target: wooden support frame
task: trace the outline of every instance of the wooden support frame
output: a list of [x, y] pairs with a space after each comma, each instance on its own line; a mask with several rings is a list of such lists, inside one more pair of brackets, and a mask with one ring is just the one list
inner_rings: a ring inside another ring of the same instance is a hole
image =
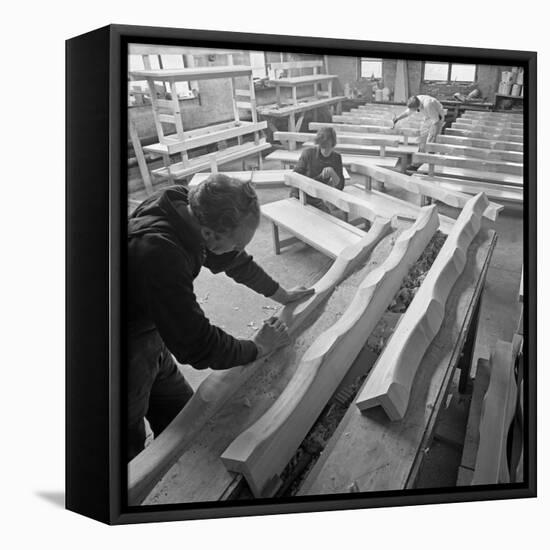
[[514, 368], [515, 356], [513, 344], [498, 340], [490, 358], [491, 371], [489, 385], [483, 403], [479, 431], [479, 444], [472, 483], [472, 485], [484, 484], [509, 483], [510, 479], [506, 447], [509, 429], [515, 412], [517, 393], [517, 387], [514, 375]]
[[468, 247], [481, 228], [481, 216], [488, 206], [488, 202], [484, 194], [479, 194], [468, 202], [462, 211], [421, 286], [372, 370], [362, 390], [356, 400], [357, 407], [362, 411], [381, 405], [391, 421], [401, 420], [405, 416], [414, 379], [421, 360], [429, 345], [439, 330], [443, 321], [447, 298], [455, 282], [465, 267]]
[[415, 224], [398, 238], [389, 256], [382, 265], [367, 275], [347, 309], [337, 323], [318, 337], [304, 355], [292, 379], [272, 407], [255, 423], [232, 442], [220, 457], [229, 471], [243, 473], [255, 496], [271, 496], [278, 485], [278, 476], [288, 462], [351, 365], [400, 286], [403, 279], [412, 265], [421, 254], [438, 227], [437, 209], [433, 206], [424, 209]]
[[[128, 465], [128, 501], [130, 505], [139, 505], [146, 497], [160, 479], [177, 460], [180, 455], [191, 443], [209, 419], [226, 403], [254, 372], [254, 367], [269, 359], [261, 357], [252, 364], [233, 368], [229, 370], [212, 372], [200, 385], [191, 399], [165, 430]], [[291, 337], [295, 337], [303, 328], [308, 318], [330, 295], [334, 288], [368, 258], [372, 250], [381, 239], [391, 231], [390, 221], [376, 219], [369, 231], [361, 241], [343, 251], [322, 278], [313, 287], [315, 293], [305, 301], [290, 304], [284, 307], [278, 316], [287, 326]]]

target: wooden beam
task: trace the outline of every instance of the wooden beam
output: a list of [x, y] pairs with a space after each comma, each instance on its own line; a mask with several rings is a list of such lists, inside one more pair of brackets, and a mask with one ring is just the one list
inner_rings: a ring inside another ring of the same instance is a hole
[[303, 175], [292, 172], [285, 176], [285, 184], [298, 189], [310, 196], [319, 199], [329, 202], [344, 211], [349, 212], [352, 207], [357, 215], [367, 219], [373, 221], [379, 217], [377, 213], [373, 211], [367, 202], [324, 184], [318, 182]]
[[[397, 136], [393, 137], [384, 135], [378, 135], [364, 136], [351, 133], [349, 134], [337, 132], [338, 144], [376, 145], [382, 145], [399, 147], [399, 140]], [[307, 132], [284, 132], [276, 131], [273, 136], [273, 140], [284, 141], [293, 140], [299, 142], [308, 142], [314, 140], [316, 134]]]
[[[451, 190], [438, 185], [438, 180], [433, 179], [411, 177], [385, 168], [359, 162], [353, 163], [350, 171], [360, 173], [382, 183], [389, 183], [416, 194], [429, 197], [444, 203], [455, 208], [463, 209], [472, 197], [464, 193]], [[496, 220], [498, 213], [502, 210], [503, 206], [490, 202], [483, 215], [492, 221]]]
[[515, 357], [512, 344], [498, 340], [490, 358], [491, 372], [489, 384], [483, 403], [479, 432], [479, 444], [472, 485], [506, 483], [510, 482], [510, 475], [507, 458], [507, 444], [508, 432], [515, 412], [517, 389], [514, 374], [514, 367]]
[[444, 154], [455, 156], [470, 158], [475, 158], [493, 161], [501, 161], [518, 163], [523, 164], [523, 153], [514, 151], [505, 151], [486, 148], [471, 147], [460, 145], [454, 145], [436, 142], [431, 142], [426, 144], [426, 152]]
[[473, 124], [463, 123], [458, 121], [452, 124], [452, 129], [466, 130], [476, 132], [498, 133], [507, 134], [512, 136], [516, 136], [523, 137], [523, 129], [519, 129], [506, 126], [494, 126], [482, 124]]
[[163, 69], [141, 70], [131, 71], [129, 74], [132, 79], [137, 80], [150, 79], [156, 81], [165, 81], [171, 79], [175, 81], [181, 81], [198, 80], [220, 78], [228, 78], [240, 76], [247, 76], [252, 74], [252, 68], [247, 66], [240, 66], [234, 65], [232, 66], [222, 66], [198, 67], [175, 69]]
[[445, 134], [436, 137], [438, 143], [465, 145], [463, 146], [485, 148], [498, 150], [523, 152], [523, 143], [512, 142], [496, 139], [474, 138], [463, 136], [453, 136]]
[[404, 277], [423, 251], [438, 227], [437, 209], [433, 206], [424, 209], [416, 223], [398, 238], [389, 256], [382, 265], [367, 275], [349, 306], [337, 322], [318, 337], [304, 355], [293, 377], [275, 403], [263, 416], [231, 443], [221, 457], [227, 469], [244, 475], [255, 496], [271, 496], [277, 478], [288, 462], [327, 402], [336, 389], [399, 288]]
[[[252, 364], [223, 371], [214, 371], [202, 382], [191, 399], [165, 430], [128, 465], [128, 501], [130, 505], [139, 505], [160, 479], [177, 460], [182, 453], [191, 443], [206, 423], [234, 394], [254, 372], [254, 367], [268, 360], [268, 356], [257, 360]], [[315, 293], [304, 301], [287, 305], [283, 308], [278, 317], [287, 325], [290, 336], [294, 337], [302, 331], [307, 320], [312, 314], [330, 295], [336, 286], [360, 266], [369, 256], [374, 246], [391, 231], [390, 221], [376, 219], [369, 231], [361, 241], [343, 251], [322, 278], [313, 287]]]
[[470, 169], [490, 172], [494, 172], [514, 175], [519, 176], [523, 176], [523, 164], [507, 162], [455, 156], [431, 153], [415, 153], [412, 160], [416, 163], [425, 163], [431, 166], [441, 166]]
[[372, 370], [356, 401], [357, 407], [362, 411], [381, 405], [391, 421], [400, 420], [405, 416], [414, 379], [422, 358], [429, 345], [439, 330], [444, 318], [446, 301], [452, 287], [465, 267], [468, 247], [481, 227], [481, 216], [489, 204], [484, 194], [480, 194], [470, 200], [461, 213], [414, 298]]
[[447, 128], [444, 133], [447, 135], [453, 135], [473, 138], [503, 141], [509, 141], [523, 144], [524, 136], [512, 135], [504, 131], [500, 132], [481, 131], [467, 130], [451, 128]]

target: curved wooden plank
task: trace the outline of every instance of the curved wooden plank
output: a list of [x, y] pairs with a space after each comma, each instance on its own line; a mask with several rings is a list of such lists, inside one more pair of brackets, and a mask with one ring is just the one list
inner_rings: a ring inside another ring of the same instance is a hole
[[399, 420], [403, 418], [407, 409], [410, 394], [415, 375], [423, 355], [440, 328], [443, 321], [446, 301], [450, 291], [465, 266], [467, 250], [471, 242], [481, 227], [481, 217], [488, 203], [484, 194], [480, 193], [469, 201], [462, 211], [421, 286], [372, 370], [361, 393], [356, 400], [357, 407], [363, 411], [369, 408], [381, 405], [391, 420]]
[[515, 411], [517, 392], [517, 388], [514, 375], [514, 364], [515, 356], [512, 343], [498, 340], [492, 353], [490, 361], [491, 367], [490, 382], [483, 403], [479, 431], [479, 444], [472, 485], [483, 484], [510, 483], [510, 476], [507, 455], [507, 445], [508, 433]]
[[[370, 177], [379, 182], [392, 184], [416, 194], [428, 196], [455, 208], [462, 208], [471, 200], [471, 196], [463, 193], [445, 188], [437, 184], [435, 179], [433, 183], [424, 178], [420, 178], [408, 176], [382, 167], [375, 166], [360, 162], [356, 162], [351, 165], [350, 170]], [[498, 214], [503, 208], [503, 206], [495, 203], [489, 203], [483, 215], [494, 222], [498, 216]]]
[[[246, 381], [254, 371], [254, 366], [269, 359], [263, 358], [248, 365], [211, 373], [201, 384], [191, 399], [165, 430], [128, 465], [128, 500], [130, 505], [140, 504], [158, 481], [169, 469], [206, 423]], [[297, 334], [309, 316], [328, 298], [335, 287], [369, 257], [372, 250], [381, 239], [391, 231], [391, 223], [384, 219], [375, 219], [373, 225], [363, 239], [343, 251], [323, 277], [313, 287], [316, 293], [302, 303], [286, 305], [278, 316], [287, 324], [291, 336]]]
[[382, 265], [367, 275], [344, 314], [334, 325], [319, 336], [305, 353], [292, 379], [274, 404], [263, 416], [231, 443], [221, 457], [228, 470], [243, 473], [255, 496], [266, 496], [274, 490], [278, 476], [288, 462], [353, 362], [399, 288], [408, 271], [424, 250], [439, 225], [436, 207], [431, 206], [423, 209], [418, 219], [413, 226], [401, 234], [388, 257]]

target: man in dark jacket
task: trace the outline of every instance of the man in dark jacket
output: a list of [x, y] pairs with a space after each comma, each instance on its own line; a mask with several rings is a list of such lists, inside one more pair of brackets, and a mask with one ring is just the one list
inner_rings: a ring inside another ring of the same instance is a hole
[[258, 227], [260, 214], [257, 196], [252, 186], [217, 173], [189, 192], [183, 187], [172, 187], [156, 193], [141, 204], [130, 217], [128, 228], [128, 320], [129, 342], [128, 403], [128, 461], [143, 449], [145, 437], [144, 417], [148, 420], [154, 433], [158, 435], [180, 411], [193, 393], [173, 359], [198, 369], [225, 369], [249, 363], [289, 342], [287, 328], [275, 318], [267, 322], [252, 340], [236, 339], [210, 323], [197, 302], [193, 289], [193, 282], [203, 265], [215, 273], [224, 272], [236, 281], [267, 297], [284, 304], [309, 296], [314, 291], [301, 288], [287, 291], [262, 270], [244, 250]]
[[[295, 172], [340, 190], [344, 188], [344, 180], [342, 159], [341, 155], [334, 150], [337, 142], [337, 138], [336, 133], [332, 127], [324, 127], [318, 130], [315, 139], [316, 147], [308, 147], [303, 150], [294, 171]], [[322, 200], [313, 197], [307, 196], [307, 203], [312, 205], [326, 212], [333, 213], [332, 205]], [[290, 194], [293, 198], [298, 198], [298, 192], [294, 187]]]

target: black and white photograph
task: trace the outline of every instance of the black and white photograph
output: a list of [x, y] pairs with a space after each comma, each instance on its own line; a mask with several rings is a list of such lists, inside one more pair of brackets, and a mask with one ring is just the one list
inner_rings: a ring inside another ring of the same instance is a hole
[[529, 110], [527, 64], [507, 62], [509, 52], [493, 50], [493, 63], [456, 48], [456, 55], [400, 50], [357, 48], [358, 55], [308, 48], [266, 48], [259, 44], [206, 47], [175, 40], [139, 41], [126, 44], [126, 138], [121, 163], [127, 170], [127, 226], [125, 296], [126, 363], [122, 365], [122, 460], [127, 467], [126, 504], [134, 510], [154, 507], [322, 502], [330, 508], [331, 498], [357, 498], [448, 493], [478, 490], [495, 499], [499, 489], [527, 488], [530, 464], [527, 433], [534, 419], [525, 411], [531, 369], [525, 360], [528, 329], [523, 316], [527, 195], [536, 193], [535, 173], [528, 180], [525, 159], [535, 143], [527, 140]]

